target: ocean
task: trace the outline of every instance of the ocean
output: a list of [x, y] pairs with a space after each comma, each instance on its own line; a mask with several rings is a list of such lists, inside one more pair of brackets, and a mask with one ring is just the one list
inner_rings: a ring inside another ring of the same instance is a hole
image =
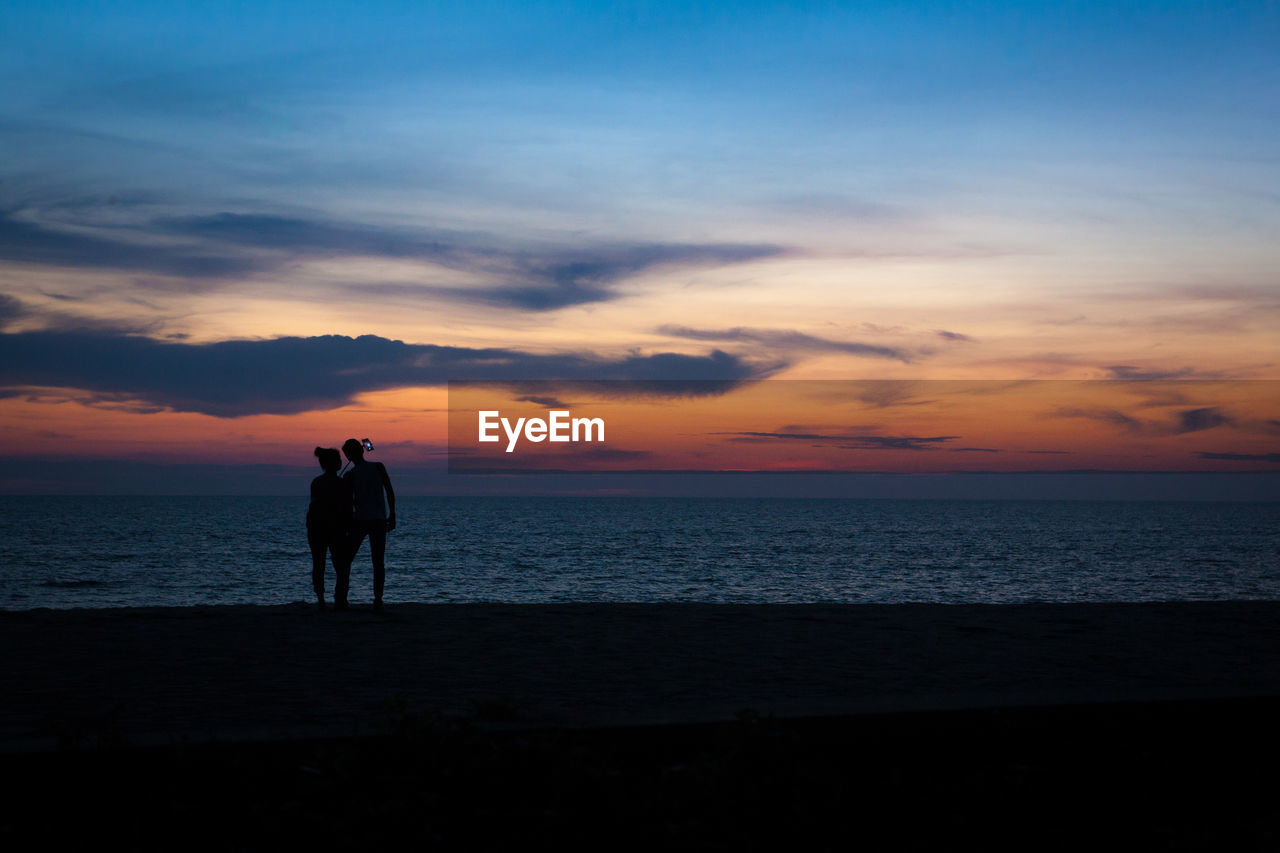
[[[386, 601], [457, 602], [1017, 603], [1022, 602], [1171, 601], [1280, 598], [1280, 504], [1142, 502], [950, 501], [650, 498], [404, 497], [398, 503], [399, 528], [388, 537]], [[0, 609], [269, 604], [313, 600], [304, 519], [308, 500], [304, 497], [42, 497], [0, 496]], [[353, 564], [351, 601], [357, 605], [373, 597], [367, 542]], [[328, 568], [327, 593], [332, 596], [332, 567]]]

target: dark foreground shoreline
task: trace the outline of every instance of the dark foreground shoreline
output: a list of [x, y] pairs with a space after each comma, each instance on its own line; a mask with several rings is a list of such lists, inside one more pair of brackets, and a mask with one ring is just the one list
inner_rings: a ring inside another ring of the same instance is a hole
[[0, 696], [0, 748], [9, 751], [99, 740], [147, 744], [218, 739], [266, 739], [370, 733], [391, 709], [463, 717], [482, 707], [516, 725], [544, 728], [702, 722], [731, 719], [743, 711], [780, 716], [826, 716], [861, 713], [1280, 695], [1280, 601], [1190, 603], [971, 605], [717, 605], [713, 604], [395, 605], [380, 615], [363, 608], [337, 613], [303, 605], [0, 612]]
[[5, 778], [21, 782], [0, 815], [0, 837], [94, 838], [97, 831], [136, 847], [194, 846], [245, 850], [305, 843], [368, 850], [399, 838], [460, 849], [507, 847], [538, 839], [600, 849], [678, 846], [761, 849], [794, 840], [819, 850], [828, 829], [845, 833], [831, 848], [947, 849], [963, 838], [1031, 849], [1076, 849], [1116, 844], [1163, 849], [1274, 849], [1280, 816], [1274, 731], [1280, 721], [1280, 602], [1027, 605], [398, 605], [383, 614], [318, 612], [307, 606], [0, 612]]
[[543, 730], [496, 729], [479, 719], [402, 716], [385, 734], [360, 737], [85, 749], [0, 756], [9, 791], [0, 810], [0, 840], [13, 849], [107, 846], [144, 850], [279, 850], [283, 849], [604, 850], [1276, 850], [1280, 844], [1275, 725], [1280, 713], [1278, 699], [1218, 699], [777, 719], [745, 713], [732, 722]]

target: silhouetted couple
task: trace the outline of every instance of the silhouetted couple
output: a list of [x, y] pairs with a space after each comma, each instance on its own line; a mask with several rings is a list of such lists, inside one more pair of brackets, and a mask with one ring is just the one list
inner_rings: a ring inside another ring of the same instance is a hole
[[395, 497], [390, 479], [382, 462], [366, 462], [362, 443], [354, 438], [346, 441], [342, 449], [352, 467], [344, 476], [339, 477], [340, 459], [337, 449], [316, 447], [314, 452], [324, 473], [312, 480], [307, 518], [308, 540], [313, 558], [312, 579], [318, 605], [324, 608], [324, 581], [326, 553], [331, 557], [336, 577], [334, 596], [334, 609], [346, 609], [351, 567], [362, 541], [368, 536], [374, 575], [374, 608], [382, 609], [385, 578], [385, 547], [387, 533], [396, 528]]

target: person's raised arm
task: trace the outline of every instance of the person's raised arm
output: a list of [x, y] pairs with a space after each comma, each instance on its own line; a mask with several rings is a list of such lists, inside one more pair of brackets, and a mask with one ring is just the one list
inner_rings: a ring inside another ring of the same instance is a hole
[[388, 474], [385, 467], [382, 463], [378, 463], [382, 477], [382, 483], [385, 490], [388, 504], [388, 508], [387, 531], [395, 530], [396, 524], [395, 497], [393, 488]]

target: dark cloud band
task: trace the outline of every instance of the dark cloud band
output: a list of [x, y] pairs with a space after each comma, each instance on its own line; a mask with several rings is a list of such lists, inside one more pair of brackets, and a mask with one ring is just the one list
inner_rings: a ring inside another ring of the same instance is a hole
[[653, 384], [653, 393], [681, 393], [681, 383], [738, 382], [761, 377], [778, 366], [753, 363], [717, 350], [702, 356], [668, 353], [609, 358], [586, 354], [534, 354], [506, 348], [471, 348], [406, 343], [371, 335], [300, 337], [190, 344], [98, 331], [43, 331], [0, 335], [0, 385], [66, 387], [104, 394], [129, 395], [153, 405], [226, 417], [263, 413], [284, 414], [343, 406], [360, 393], [402, 387], [437, 385], [453, 380], [517, 381], [536, 378], [586, 381], [625, 380]]

